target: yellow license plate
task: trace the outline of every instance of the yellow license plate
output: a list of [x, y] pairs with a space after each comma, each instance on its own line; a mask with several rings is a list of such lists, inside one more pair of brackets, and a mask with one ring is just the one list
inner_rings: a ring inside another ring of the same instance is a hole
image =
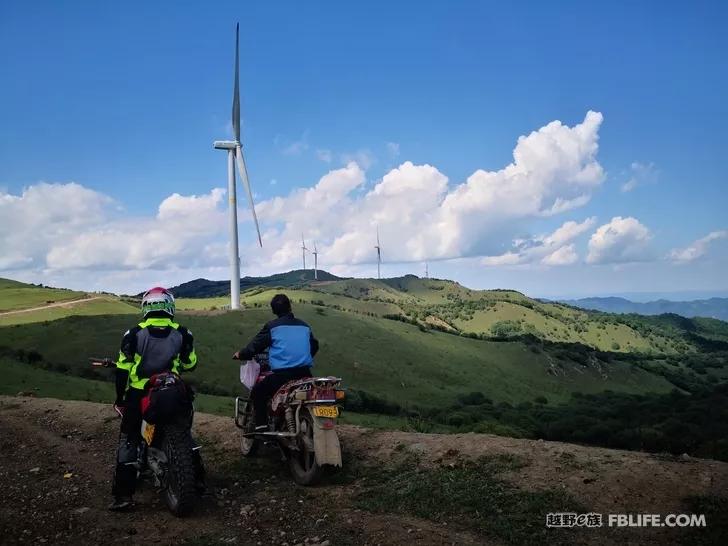
[[143, 436], [145, 440], [148, 445], [151, 445], [154, 435], [155, 429], [155, 425], [150, 424], [145, 422], [145, 428], [144, 426]]
[[318, 417], [337, 418], [338, 416], [338, 406], [313, 406], [313, 414]]

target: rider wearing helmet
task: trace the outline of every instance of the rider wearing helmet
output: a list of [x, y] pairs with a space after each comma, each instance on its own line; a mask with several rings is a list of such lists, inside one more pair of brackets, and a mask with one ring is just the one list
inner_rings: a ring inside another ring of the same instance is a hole
[[248, 345], [233, 355], [233, 359], [250, 360], [257, 354], [269, 349], [269, 363], [272, 373], [254, 386], [251, 393], [254, 408], [256, 431], [265, 431], [267, 427], [267, 404], [278, 389], [289, 381], [311, 376], [310, 370], [313, 363], [313, 358], [319, 349], [319, 344], [307, 323], [293, 316], [290, 299], [285, 294], [277, 294], [272, 299], [270, 304], [273, 312], [278, 318], [266, 323]]
[[[163, 287], [154, 287], [143, 295], [141, 307], [144, 320], [124, 333], [118, 359], [116, 363], [116, 400], [113, 407], [122, 415], [117, 461], [112, 491], [115, 500], [109, 508], [113, 510], [124, 510], [132, 506], [132, 496], [135, 490], [137, 449], [141, 441], [141, 426], [142, 416], [140, 403], [145, 394], [147, 383], [152, 375], [165, 371], [177, 373], [194, 369], [197, 363], [192, 334], [188, 329], [174, 322], [175, 304], [173, 295]], [[197, 459], [197, 477], [200, 484], [203, 476], [201, 460]]]

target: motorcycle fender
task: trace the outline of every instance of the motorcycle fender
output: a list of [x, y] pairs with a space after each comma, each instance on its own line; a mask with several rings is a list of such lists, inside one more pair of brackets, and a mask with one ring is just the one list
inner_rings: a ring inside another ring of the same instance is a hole
[[315, 458], [318, 465], [330, 465], [342, 467], [342, 457], [339, 439], [335, 428], [331, 426], [331, 419], [325, 418], [313, 417], [314, 427], [314, 434]]

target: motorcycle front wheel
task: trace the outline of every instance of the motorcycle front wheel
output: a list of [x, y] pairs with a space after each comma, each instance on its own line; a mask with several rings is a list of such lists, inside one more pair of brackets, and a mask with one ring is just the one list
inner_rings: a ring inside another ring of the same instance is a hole
[[290, 450], [288, 454], [290, 470], [295, 482], [301, 485], [313, 485], [319, 482], [323, 474], [323, 469], [316, 461], [315, 455], [314, 434], [314, 427], [313, 418], [308, 411], [301, 411], [301, 417], [300, 430], [301, 434], [298, 440], [298, 450]]
[[165, 427], [164, 436], [161, 443], [161, 448], [167, 457], [167, 466], [163, 494], [163, 498], [169, 510], [177, 517], [183, 517], [188, 515], [192, 512], [196, 498], [195, 483], [195, 473], [191, 438], [188, 430], [182, 427], [173, 425]]
[[255, 456], [258, 450], [260, 442], [254, 437], [245, 435], [255, 431], [255, 419], [252, 401], [248, 400], [246, 403], [243, 414], [241, 431], [240, 436], [240, 444], [241, 452], [244, 457], [251, 457]]

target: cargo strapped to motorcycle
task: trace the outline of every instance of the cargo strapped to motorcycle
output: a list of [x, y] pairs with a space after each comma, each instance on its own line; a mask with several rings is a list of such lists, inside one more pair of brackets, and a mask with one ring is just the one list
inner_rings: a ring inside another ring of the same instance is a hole
[[191, 409], [193, 395], [191, 391], [178, 375], [171, 372], [164, 372], [152, 376], [147, 384], [148, 390], [141, 403], [142, 415], [145, 421], [153, 424], [163, 421], [167, 421], [188, 413]]

